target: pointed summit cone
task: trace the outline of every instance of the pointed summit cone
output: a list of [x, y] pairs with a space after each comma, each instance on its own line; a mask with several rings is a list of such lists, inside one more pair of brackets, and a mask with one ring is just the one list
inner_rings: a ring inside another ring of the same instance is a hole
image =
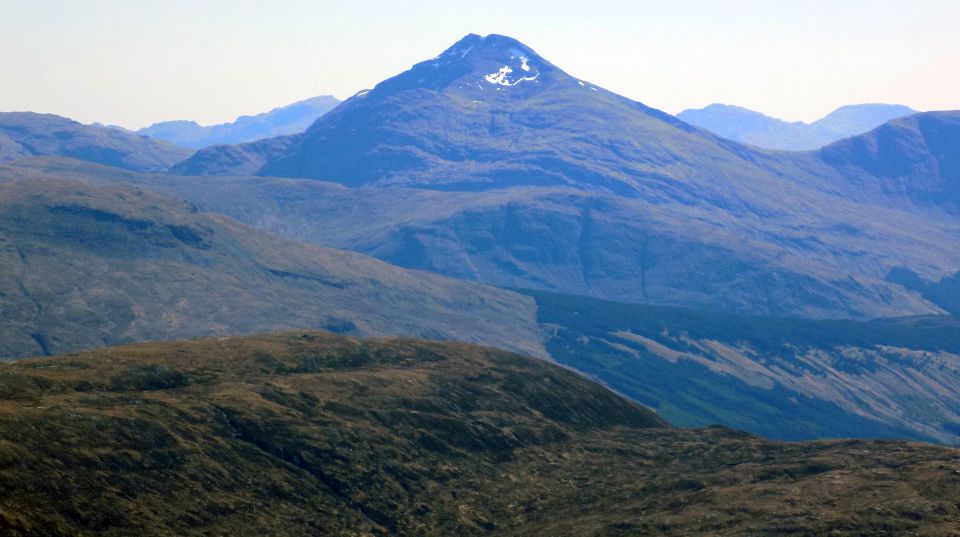
[[545, 60], [529, 47], [512, 38], [495, 34], [484, 37], [473, 34], [469, 34], [436, 57], [414, 65], [410, 70], [377, 85], [370, 93], [373, 97], [413, 89], [423, 89], [439, 91], [464, 90], [468, 93], [485, 91], [489, 93], [512, 88], [540, 86], [568, 78], [566, 74]]
[[661, 177], [662, 164], [678, 160], [677, 149], [682, 155], [699, 154], [722, 165], [724, 161], [740, 161], [740, 157], [718, 146], [715, 138], [668, 115], [569, 75], [519, 41], [500, 35], [479, 36], [470, 34], [436, 56], [349, 99], [314, 124], [278, 158], [273, 158], [256, 173], [260, 175], [313, 178], [355, 186], [372, 184], [473, 191], [516, 186], [563, 186], [635, 197], [655, 177]]

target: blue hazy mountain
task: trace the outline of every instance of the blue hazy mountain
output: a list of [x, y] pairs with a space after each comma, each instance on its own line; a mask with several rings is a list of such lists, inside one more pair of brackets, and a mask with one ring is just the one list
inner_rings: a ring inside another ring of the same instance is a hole
[[864, 133], [890, 120], [917, 113], [910, 108], [902, 105], [880, 104], [862, 104], [845, 106], [812, 123], [790, 122], [767, 116], [761, 113], [741, 107], [721, 104], [713, 104], [701, 109], [687, 109], [676, 116], [688, 123], [712, 132], [724, 138], [762, 148], [789, 150], [810, 150], [817, 149], [838, 140]]
[[[302, 198], [289, 199], [290, 183], [254, 182], [227, 197], [204, 195], [204, 206], [303, 240], [364, 252], [400, 265], [503, 286], [531, 288], [643, 303], [710, 308], [764, 315], [865, 318], [942, 312], [938, 305], [884, 278], [894, 266], [911, 267], [933, 280], [955, 273], [960, 261], [952, 175], [949, 152], [933, 151], [925, 139], [951, 139], [957, 113], [931, 113], [892, 122], [889, 135], [903, 142], [872, 152], [866, 137], [860, 146], [833, 145], [819, 152], [797, 153], [764, 150], [730, 141], [568, 74], [520, 42], [507, 37], [469, 35], [439, 55], [346, 100], [301, 134], [202, 150], [172, 170], [185, 175], [257, 175], [322, 180], [364, 190], [298, 185]], [[887, 162], [926, 162], [923, 169], [885, 167]], [[263, 208], [263, 198], [277, 200], [278, 207]], [[219, 182], [204, 182], [204, 188], [226, 188]]]
[[0, 162], [35, 156], [64, 156], [136, 171], [154, 172], [163, 170], [191, 155], [193, 151], [164, 141], [128, 132], [117, 128], [98, 125], [86, 125], [57, 115], [26, 112], [0, 113]]
[[469, 35], [439, 55], [352, 97], [312, 125], [305, 133], [283, 140], [283, 154], [263, 162], [256, 156], [273, 153], [280, 140], [265, 140], [230, 148], [210, 148], [174, 168], [174, 172], [195, 175], [254, 173], [266, 175], [323, 179], [350, 185], [399, 185], [461, 190], [479, 190], [516, 185], [567, 186], [628, 194], [651, 186], [672, 189], [663, 179], [662, 166], [670, 161], [702, 176], [698, 162], [676, 158], [681, 152], [714, 153], [714, 172], [739, 174], [743, 159], [736, 154], [739, 148], [725, 147], [715, 137], [686, 125], [667, 114], [606, 91], [589, 82], [570, 76], [523, 44], [509, 37]]
[[817, 152], [818, 158], [842, 174], [845, 184], [874, 197], [909, 199], [921, 205], [944, 207], [956, 214], [960, 205], [960, 112], [928, 112], [895, 119], [863, 135], [838, 141]]
[[178, 145], [197, 149], [214, 145], [242, 143], [260, 139], [302, 132], [324, 114], [338, 105], [340, 101], [330, 95], [314, 97], [252, 116], [242, 116], [233, 122], [209, 126], [202, 126], [193, 121], [183, 120], [160, 122], [137, 131], [137, 133], [168, 141]]

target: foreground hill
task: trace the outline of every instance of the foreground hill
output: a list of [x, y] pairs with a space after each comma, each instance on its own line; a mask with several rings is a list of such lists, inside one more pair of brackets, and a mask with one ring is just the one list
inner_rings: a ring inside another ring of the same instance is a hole
[[844, 106], [811, 123], [783, 121], [742, 107], [719, 104], [712, 104], [702, 109], [689, 109], [677, 114], [678, 118], [690, 124], [710, 131], [724, 138], [762, 148], [786, 150], [814, 150], [841, 139], [865, 133], [890, 120], [917, 113], [908, 107], [900, 105], [876, 104], [865, 104]]
[[960, 452], [954, 449], [890, 442], [847, 441], [803, 444], [779, 444], [723, 429], [670, 430], [651, 412], [555, 365], [507, 353], [463, 345], [398, 339], [362, 341], [320, 333], [296, 332], [276, 335], [120, 347], [0, 366], [0, 476], [6, 493], [0, 496], [0, 529], [9, 536], [106, 535], [635, 535], [639, 534], [860, 535], [897, 534], [952, 535], [960, 521]]
[[394, 267], [366, 256], [295, 243], [252, 229], [223, 216], [202, 214], [188, 204], [129, 187], [96, 187], [77, 182], [35, 179], [0, 185], [0, 359], [130, 342], [313, 327], [361, 335], [407, 335], [475, 341], [543, 356], [532, 300], [515, 293]]
[[130, 170], [152, 172], [163, 171], [192, 154], [191, 150], [176, 146], [167, 142], [138, 135], [118, 129], [94, 125], [86, 125], [55, 115], [24, 112], [0, 113], [0, 161], [4, 161], [33, 156], [63, 156], [117, 167]]
[[139, 130], [136, 133], [167, 141], [180, 146], [198, 149], [214, 145], [243, 143], [264, 138], [300, 133], [305, 130], [320, 117], [338, 105], [341, 101], [330, 95], [314, 97], [252, 116], [242, 116], [233, 122], [207, 126], [202, 126], [193, 121], [184, 120], [160, 122]]
[[[172, 169], [179, 174], [231, 176], [249, 174], [322, 180], [350, 187], [338, 190], [267, 179], [261, 181], [179, 180], [185, 199], [205, 198], [199, 205], [305, 241], [364, 252], [395, 264], [500, 286], [523, 287], [642, 303], [718, 309], [751, 314], [824, 318], [866, 318], [941, 313], [939, 305], [885, 278], [893, 267], [907, 267], [931, 282], [956, 273], [960, 263], [960, 223], [951, 152], [942, 143], [960, 134], [956, 112], [922, 114], [890, 123], [894, 145], [871, 141], [872, 133], [811, 153], [764, 151], [724, 139], [570, 75], [514, 39], [493, 35], [468, 36], [439, 55], [350, 98], [301, 134], [203, 150]], [[915, 130], [907, 120], [934, 126]], [[237, 196], [223, 197], [220, 189], [229, 189]]]

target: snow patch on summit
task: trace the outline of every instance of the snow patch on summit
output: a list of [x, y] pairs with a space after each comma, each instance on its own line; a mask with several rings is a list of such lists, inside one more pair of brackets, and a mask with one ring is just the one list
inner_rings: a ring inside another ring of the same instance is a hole
[[514, 71], [508, 66], [503, 66], [497, 73], [493, 73], [485, 75], [484, 77], [486, 81], [492, 84], [495, 84], [509, 86], [513, 84], [507, 79], [507, 75], [508, 75]]
[[[539, 76], [539, 71], [531, 76], [524, 76], [511, 81], [510, 75], [515, 71], [510, 65], [504, 65], [495, 73], [484, 75], [484, 79], [489, 83], [500, 86], [511, 87], [525, 81], [535, 81]], [[513, 54], [510, 59], [513, 60], [519, 59], [520, 63], [519, 67], [523, 72], [530, 73], [532, 69], [529, 63], [529, 59], [525, 56], [519, 54], [519, 51], [511, 51]]]
[[498, 72], [485, 75], [484, 78], [489, 83], [506, 87], [515, 86], [524, 81], [533, 81], [537, 79], [540, 73], [532, 76], [527, 76], [511, 81], [508, 77], [514, 70], [508, 66], [502, 66]]

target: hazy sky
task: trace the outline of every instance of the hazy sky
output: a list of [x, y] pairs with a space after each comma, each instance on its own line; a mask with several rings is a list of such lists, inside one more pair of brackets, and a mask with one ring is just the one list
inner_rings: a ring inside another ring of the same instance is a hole
[[317, 1], [277, 0], [0, 0], [0, 111], [28, 110], [57, 113], [85, 122], [98, 121], [136, 128], [161, 120], [186, 118], [205, 123], [221, 122], [319, 94], [332, 94], [342, 99], [439, 52], [467, 33], [501, 33], [517, 38], [569, 73], [657, 108], [673, 113], [715, 102], [737, 104], [790, 120], [813, 120], [843, 104], [866, 102], [902, 103], [921, 110], [960, 109], [960, 1], [773, 0], [663, 1], [621, 0], [484, 1], [430, 0], [395, 2], [371, 0]]

